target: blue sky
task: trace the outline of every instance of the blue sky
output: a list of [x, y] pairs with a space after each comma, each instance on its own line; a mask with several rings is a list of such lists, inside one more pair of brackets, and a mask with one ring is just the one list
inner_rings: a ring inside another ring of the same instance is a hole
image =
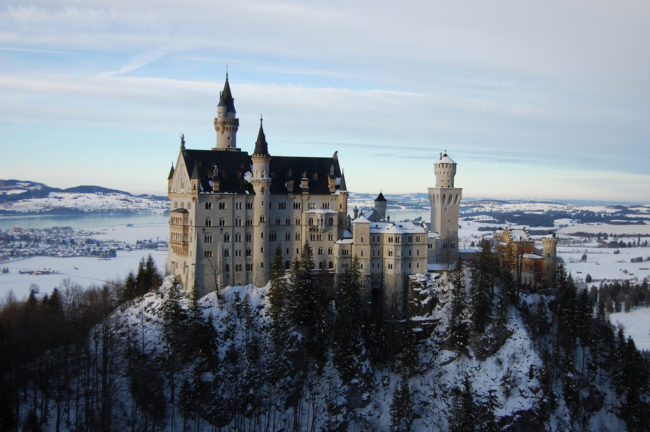
[[0, 8], [0, 178], [30, 179], [61, 187], [92, 183], [142, 193], [165, 194], [169, 164], [177, 157], [180, 133], [185, 133], [188, 148], [213, 148], [215, 141], [213, 119], [227, 64], [240, 123], [238, 146], [250, 152], [254, 146], [260, 113], [264, 113], [264, 125], [271, 154], [328, 156], [338, 149], [349, 189], [360, 192], [423, 192], [435, 183], [432, 163], [444, 149], [459, 163], [456, 181], [466, 196], [478, 197], [650, 201], [650, 3], [646, 1], [382, 1], [258, 1], [54, 1], [4, 1]]

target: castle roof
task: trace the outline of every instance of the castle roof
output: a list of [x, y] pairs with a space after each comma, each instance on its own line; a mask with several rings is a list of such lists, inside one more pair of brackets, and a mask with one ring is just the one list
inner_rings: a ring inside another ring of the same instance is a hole
[[353, 220], [353, 223], [372, 223], [362, 214], [360, 214], [357, 218]]
[[456, 162], [448, 156], [446, 152], [442, 155], [441, 155], [440, 159], [435, 162], [434, 163], [434, 164], [443, 163], [456, 164]]
[[174, 168], [173, 163], [172, 163], [170, 171], [168, 176], [168, 180], [171, 180], [173, 177], [174, 172]]
[[385, 197], [383, 196], [382, 192], [380, 192], [376, 199], [373, 201], [378, 202], [383, 202], [387, 201]]
[[380, 234], [384, 233], [389, 234], [424, 234], [425, 232], [424, 228], [420, 225], [417, 225], [410, 222], [372, 222], [370, 226], [370, 233], [375, 234]]
[[223, 90], [220, 92], [220, 96], [218, 106], [226, 106], [226, 112], [232, 113], [236, 113], [234, 105], [234, 99], [231, 92], [228, 79], [228, 75], [226, 73], [226, 79]]
[[[250, 155], [246, 152], [234, 151], [184, 150], [182, 153], [187, 172], [191, 172], [195, 169], [203, 191], [211, 191], [209, 182], [212, 177], [212, 167], [216, 165], [219, 169], [217, 176], [220, 182], [219, 193], [239, 193], [254, 194], [253, 186], [247, 181], [250, 175], [252, 163]], [[308, 180], [309, 194], [330, 195], [328, 180], [331, 165], [334, 165], [334, 176], [339, 179], [341, 175], [338, 158], [328, 157], [307, 157], [273, 156], [269, 162], [271, 181], [270, 194], [287, 194], [287, 181], [294, 180], [294, 193], [300, 193], [301, 180], [304, 174]], [[345, 190], [340, 183], [335, 192]]]
[[269, 155], [268, 150], [268, 146], [262, 124], [262, 119], [260, 119], [260, 125], [255, 147], [253, 155]]

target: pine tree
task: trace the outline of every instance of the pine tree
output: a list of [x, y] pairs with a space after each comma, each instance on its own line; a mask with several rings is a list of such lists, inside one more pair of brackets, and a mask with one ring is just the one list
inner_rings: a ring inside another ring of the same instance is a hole
[[472, 386], [467, 375], [463, 380], [463, 388], [456, 388], [452, 411], [452, 417], [450, 421], [450, 432], [466, 432], [475, 430], [476, 418], [476, 407], [474, 402]]
[[452, 292], [452, 301], [450, 319], [449, 342], [451, 346], [458, 350], [462, 349], [467, 343], [467, 324], [465, 320], [466, 300], [466, 294], [463, 276], [463, 263], [461, 255], [459, 253], [455, 269], [451, 272]]
[[411, 392], [409, 386], [408, 377], [403, 375], [400, 379], [399, 385], [396, 385], [393, 395], [393, 399], [390, 407], [391, 423], [391, 431], [396, 432], [407, 432], [411, 431], [411, 426], [413, 421], [414, 415], [411, 397]]
[[336, 317], [334, 327], [333, 345], [334, 351], [333, 362], [343, 380], [347, 382], [354, 376], [358, 365], [358, 357], [360, 350], [360, 322], [359, 318], [360, 294], [360, 285], [359, 263], [355, 256], [351, 267], [340, 276], [336, 294]]
[[492, 296], [495, 280], [495, 273], [498, 269], [488, 241], [481, 241], [482, 248], [481, 252], [474, 257], [471, 263], [471, 293], [472, 321], [473, 327], [476, 332], [482, 332], [487, 324], [490, 317], [491, 311]]

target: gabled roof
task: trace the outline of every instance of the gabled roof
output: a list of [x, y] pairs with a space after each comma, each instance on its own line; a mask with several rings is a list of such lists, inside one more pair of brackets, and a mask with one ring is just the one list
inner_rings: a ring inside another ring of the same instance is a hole
[[381, 191], [374, 201], [377, 202], [383, 202], [387, 201], [383, 195]]

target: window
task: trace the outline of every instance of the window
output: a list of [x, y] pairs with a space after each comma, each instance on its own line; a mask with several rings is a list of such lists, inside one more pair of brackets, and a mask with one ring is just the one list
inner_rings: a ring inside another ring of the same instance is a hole
[[204, 253], [204, 257], [212, 257], [212, 250], [205, 250]]
[[276, 218], [275, 223], [276, 225], [280, 225], [280, 218]]
[[225, 264], [224, 269], [227, 272], [231, 271], [230, 270], [230, 266], [229, 264]]
[[245, 236], [245, 240], [246, 242], [250, 242], [252, 239], [252, 234], [250, 233], [246, 233]]
[[230, 240], [230, 235], [231, 234], [227, 233], [225, 234], [224, 235], [224, 242], [229, 242]]
[[235, 220], [235, 225], [237, 226], [241, 226], [241, 218], [239, 217], [238, 216]]
[[235, 252], [235, 256], [240, 257], [241, 257], [241, 251], [240, 249], [236, 249]]
[[240, 270], [241, 272], [242, 268], [241, 264], [236, 264], [235, 267], [235, 271], [239, 272]]
[[277, 235], [274, 231], [273, 233], [270, 233], [269, 238], [270, 241], [276, 241], [277, 239]]
[[219, 222], [219, 226], [223, 227], [225, 224], [225, 220], [222, 218], [220, 218]]
[[392, 269], [393, 267], [393, 265], [392, 264], [388, 264], [387, 267], [388, 269]]
[[318, 249], [318, 254], [321, 255], [323, 254], [323, 249], [324, 248], [320, 247]]
[[235, 236], [235, 242], [241, 242], [241, 233], [236, 233]]
[[245, 221], [245, 225], [248, 226], [252, 226], [252, 219], [246, 219]]
[[246, 264], [246, 271], [252, 271], [253, 269], [253, 265], [251, 264]]
[[327, 225], [329, 226], [333, 226], [333, 218], [331, 217], [329, 217], [327, 221]]
[[293, 203], [293, 207], [294, 211], [296, 209], [300, 209], [301, 207], [301, 203], [299, 202], [295, 202]]
[[331, 249], [333, 248], [329, 247], [327, 253], [328, 255], [332, 255], [333, 250]]
[[295, 223], [295, 225], [300, 226], [301, 224], [300, 218], [296, 218]]
[[218, 203], [218, 207], [220, 210], [224, 210], [226, 207], [226, 206], [225, 202], [220, 202]]
[[224, 257], [229, 257], [229, 249], [227, 248], [225, 249], [224, 250]]
[[388, 256], [393, 256], [393, 251], [391, 250], [388, 251]]
[[251, 210], [253, 207], [253, 203], [251, 202], [246, 202], [245, 208], [248, 210]]
[[291, 225], [291, 222], [289, 218], [288, 217], [285, 221], [286, 226], [287, 225]]
[[279, 203], [278, 204], [278, 209], [286, 209], [286, 202], [281, 202]]
[[250, 256], [252, 255], [251, 250], [252, 249], [246, 249], [246, 256]]
[[291, 240], [291, 236], [289, 232], [285, 233], [285, 239], [286, 241], [290, 241]]
[[329, 233], [328, 236], [328, 241], [333, 241], [334, 239], [334, 235], [333, 233]]
[[241, 210], [242, 208], [242, 203], [238, 201], [236, 202], [235, 203], [235, 209], [237, 210]]
[[208, 210], [212, 209], [212, 202], [209, 201], [205, 203], [205, 209]]
[[300, 241], [300, 233], [295, 233], [295, 239], [296, 241]]
[[206, 218], [205, 222], [205, 226], [209, 226], [207, 227], [211, 226], [211, 220], [210, 218]]
[[208, 243], [212, 242], [212, 234], [208, 234], [210, 233], [206, 234], [205, 234], [204, 238], [204, 242]]

